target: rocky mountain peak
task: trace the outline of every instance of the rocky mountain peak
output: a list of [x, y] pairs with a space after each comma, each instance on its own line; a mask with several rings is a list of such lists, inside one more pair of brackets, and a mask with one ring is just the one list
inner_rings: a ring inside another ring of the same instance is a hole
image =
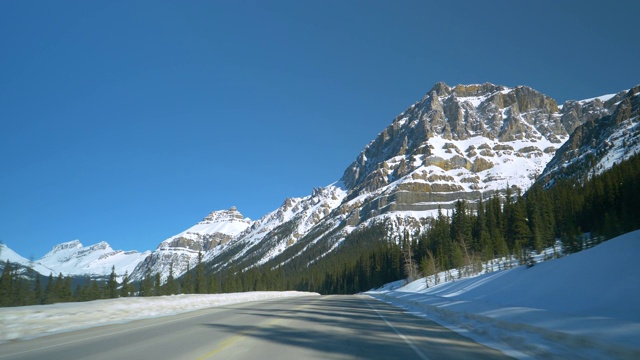
[[241, 233], [251, 226], [252, 222], [249, 218], [245, 218], [235, 206], [225, 210], [214, 211], [207, 215], [204, 219], [188, 229], [161, 242], [155, 251], [145, 258], [133, 271], [132, 278], [137, 280], [142, 279], [147, 271], [161, 273], [162, 278], [166, 279], [169, 270], [172, 266], [176, 277], [186, 272], [189, 267], [196, 264], [199, 253], [211, 251], [220, 246], [233, 240]]
[[[458, 85], [452, 88], [443, 83], [437, 83], [426, 96], [403, 112], [385, 129], [365, 149], [343, 174], [342, 180], [348, 189], [363, 188], [369, 191], [389, 183], [380, 170], [385, 167], [384, 162], [395, 157], [404, 157], [408, 160], [411, 156], [423, 158], [432, 156], [432, 145], [429, 140], [438, 137], [446, 140], [465, 141], [475, 137], [483, 137], [491, 141], [505, 142], [520, 141], [546, 141], [559, 144], [568, 134], [567, 129], [563, 126], [557, 103], [547, 96], [525, 86], [513, 88], [487, 83], [479, 85]], [[421, 164], [410, 160], [407, 171]]]
[[569, 137], [570, 132], [588, 118], [599, 118], [611, 112], [609, 99], [594, 98], [559, 106], [555, 100], [527, 86], [508, 87], [489, 83], [451, 86], [439, 82], [419, 101], [404, 111], [368, 145], [345, 171], [341, 180], [349, 193], [348, 199], [359, 199], [357, 203], [350, 202], [348, 206], [340, 207], [343, 214], [359, 208], [354, 224], [380, 214], [397, 211], [431, 211], [439, 206], [448, 207], [457, 199], [476, 201], [479, 197], [501, 191], [508, 185], [526, 189], [542, 171], [557, 150]]
[[232, 207], [226, 210], [222, 210], [214, 211], [207, 215], [201, 222], [202, 223], [224, 222], [236, 220], [243, 221], [247, 220], [237, 209], [234, 205]]
[[453, 88], [452, 91], [457, 97], [474, 97], [483, 96], [507, 89], [506, 87], [502, 86], [495, 85], [490, 83], [486, 83], [482, 84], [458, 85]]
[[538, 180], [542, 185], [549, 186], [559, 179], [568, 177], [583, 179], [594, 173], [599, 173], [609, 168], [614, 164], [628, 158], [634, 154], [640, 152], [640, 84], [630, 90], [581, 101], [570, 101], [563, 104], [564, 116], [573, 121], [577, 116], [585, 120], [582, 124], [578, 124], [570, 137], [556, 153], [554, 158], [547, 164], [545, 170]]
[[76, 249], [79, 249], [83, 247], [82, 243], [78, 240], [72, 240], [74, 241], [65, 242], [57, 245], [53, 247], [51, 251], [45, 255], [45, 257], [55, 255], [53, 254], [59, 253], [65, 251]]

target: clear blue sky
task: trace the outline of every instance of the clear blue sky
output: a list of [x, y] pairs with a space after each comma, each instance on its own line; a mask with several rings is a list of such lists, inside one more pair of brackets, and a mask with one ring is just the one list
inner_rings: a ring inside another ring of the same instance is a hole
[[161, 241], [193, 225], [211, 211], [236, 206], [246, 216], [256, 219], [280, 206], [286, 197], [308, 196], [314, 188], [335, 182], [359, 153], [394, 117], [420, 98], [439, 80], [450, 84], [491, 82], [509, 86], [528, 85], [560, 101], [586, 98], [630, 88], [640, 82], [637, 16], [640, 10], [638, 1], [437, 1], [0, 1], [0, 240], [25, 257], [41, 257], [56, 244], [78, 238], [85, 246], [107, 240], [115, 250], [153, 250]]

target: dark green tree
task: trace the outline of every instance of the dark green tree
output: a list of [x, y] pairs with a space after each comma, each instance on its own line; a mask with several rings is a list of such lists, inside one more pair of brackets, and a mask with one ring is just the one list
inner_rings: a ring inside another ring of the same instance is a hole
[[7, 260], [2, 274], [0, 277], [0, 306], [14, 306], [14, 280], [13, 269], [11, 264], [9, 260]]
[[117, 276], [115, 272], [115, 265], [113, 265], [111, 271], [106, 287], [107, 296], [110, 298], [117, 298], [118, 296], [118, 289]]
[[[207, 293], [207, 282], [206, 284], [207, 279], [205, 273], [204, 265], [202, 261], [203, 256], [201, 251], [198, 254], [198, 262], [195, 269], [195, 293], [199, 294], [203, 294]], [[256, 285], [254, 280], [253, 288], [255, 289]]]

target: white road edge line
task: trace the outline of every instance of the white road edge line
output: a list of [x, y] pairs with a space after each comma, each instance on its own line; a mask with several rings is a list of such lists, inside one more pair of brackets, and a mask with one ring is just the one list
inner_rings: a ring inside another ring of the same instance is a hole
[[401, 338], [411, 347], [422, 360], [430, 360], [428, 356], [427, 356], [417, 347], [406, 337], [395, 328], [379, 311], [372, 306], [370, 302], [365, 300], [365, 301], [370, 308], [374, 310], [383, 321]]

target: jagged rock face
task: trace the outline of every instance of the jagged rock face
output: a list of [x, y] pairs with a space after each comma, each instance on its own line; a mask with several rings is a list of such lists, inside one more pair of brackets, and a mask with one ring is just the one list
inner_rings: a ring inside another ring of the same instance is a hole
[[340, 204], [346, 195], [345, 191], [340, 186], [330, 185], [324, 188], [315, 188], [310, 196], [299, 198], [287, 198], [279, 208], [256, 221], [248, 228], [227, 244], [208, 253], [205, 259], [211, 263], [214, 269], [236, 263], [247, 257], [252, 259], [251, 265], [259, 265], [280, 254], [287, 248], [297, 243], [298, 240], [330, 215], [335, 208]]
[[172, 267], [173, 275], [177, 277], [183, 274], [187, 269], [196, 265], [199, 253], [206, 253], [230, 241], [236, 236], [252, 225], [251, 220], [243, 216], [234, 206], [233, 207], [227, 210], [212, 212], [201, 221], [185, 231], [162, 242], [155, 251], [136, 267], [132, 274], [134, 280], [141, 280], [145, 275], [159, 273], [163, 280], [167, 278]]
[[[582, 179], [593, 173], [600, 173], [609, 168], [615, 163], [623, 160], [640, 151], [640, 86], [636, 86], [628, 91], [619, 93], [607, 100], [596, 99], [597, 103], [603, 105], [609, 114], [601, 118], [596, 118], [591, 114], [583, 115], [586, 121], [575, 129], [568, 141], [556, 152], [556, 156], [548, 163], [539, 181], [545, 186], [549, 186], [559, 179], [568, 177]], [[570, 102], [570, 114], [581, 114], [576, 108], [579, 102]]]
[[[597, 99], [580, 102], [569, 102], [561, 108], [549, 97], [525, 86], [510, 88], [493, 84], [448, 86], [439, 82], [418, 102], [394, 119], [393, 123], [380, 133], [345, 171], [342, 180], [349, 192], [348, 200], [357, 199], [364, 208], [353, 214], [360, 222], [383, 213], [403, 210], [422, 211], [451, 207], [455, 199], [475, 200], [511, 185], [526, 189], [541, 172], [574, 128], [589, 119], [601, 117], [609, 113], [608, 103]], [[344, 208], [354, 208], [354, 204], [344, 204]]]

